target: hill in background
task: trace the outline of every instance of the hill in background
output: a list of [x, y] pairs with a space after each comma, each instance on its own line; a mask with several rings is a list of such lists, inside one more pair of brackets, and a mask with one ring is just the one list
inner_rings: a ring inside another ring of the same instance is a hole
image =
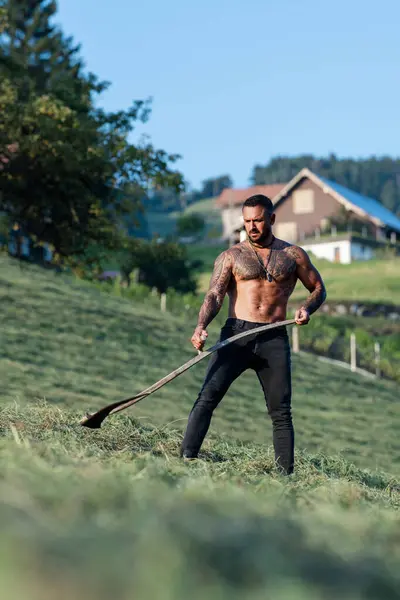
[[180, 215], [185, 214], [199, 214], [204, 218], [205, 222], [204, 240], [218, 240], [222, 233], [222, 223], [220, 210], [215, 207], [215, 202], [216, 198], [207, 198], [194, 203], [181, 212], [176, 211], [168, 212], [155, 212], [150, 211], [146, 212], [146, 217], [151, 237], [158, 235], [162, 237], [173, 235], [176, 233], [176, 223]]

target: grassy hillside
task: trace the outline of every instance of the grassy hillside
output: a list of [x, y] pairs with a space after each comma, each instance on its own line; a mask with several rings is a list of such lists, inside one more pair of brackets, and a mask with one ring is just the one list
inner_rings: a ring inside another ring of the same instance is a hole
[[[105, 295], [90, 286], [32, 267], [17, 268], [9, 260], [1, 259], [0, 293], [2, 310], [0, 314], [1, 340], [0, 384], [3, 402], [30, 402], [44, 398], [52, 404], [77, 408], [82, 414], [115, 400], [127, 397], [143, 389], [183, 363], [195, 354], [189, 340], [195, 324], [183, 318], [162, 313], [148, 301], [139, 303]], [[298, 448], [333, 454], [340, 452], [360, 466], [400, 472], [400, 455], [398, 437], [398, 391], [396, 384], [368, 380], [307, 358], [295, 356], [293, 360], [294, 374], [294, 415]], [[233, 384], [214, 417], [212, 432], [263, 443], [266, 447], [271, 444], [271, 428], [257, 379], [252, 372], [247, 372]], [[204, 361], [131, 410], [132, 416], [160, 426], [171, 425], [182, 430], [202, 382], [206, 366]], [[216, 341], [218, 333], [216, 325], [210, 328], [210, 345]]]
[[[315, 264], [320, 271], [326, 283], [330, 300], [353, 300], [392, 303], [400, 306], [400, 258], [383, 260], [361, 261], [346, 265], [336, 264], [321, 260], [315, 259]], [[304, 292], [298, 284], [294, 297], [304, 297]]]
[[[194, 354], [188, 342], [193, 325], [170, 315], [161, 315], [148, 301], [145, 306], [103, 294], [89, 285], [31, 267], [18, 267], [9, 259], [0, 259], [1, 336], [0, 481], [0, 586], [5, 597], [23, 600], [129, 600], [133, 598], [143, 600], [254, 600], [397, 599], [399, 587], [400, 465], [398, 388], [391, 384], [366, 380], [305, 358], [294, 358], [294, 410], [297, 446], [295, 475], [285, 479], [274, 470], [270, 427], [255, 377], [248, 373], [234, 384], [217, 413], [200, 460], [183, 464], [177, 453], [186, 419], [206, 369], [203, 362], [131, 410], [108, 419], [100, 430], [88, 430], [78, 425], [82, 413], [144, 388]], [[210, 329], [213, 342], [217, 334], [216, 327]]]
[[[193, 260], [197, 259], [202, 261], [202, 265], [199, 269], [198, 274], [200, 277], [201, 287], [201, 291], [205, 291], [208, 287], [209, 281], [213, 268], [216, 259], [219, 254], [227, 249], [227, 244], [221, 243], [209, 245], [201, 244], [191, 244], [186, 246], [189, 258]], [[205, 283], [202, 277], [205, 272], [206, 278]]]
[[[185, 210], [183, 214], [200, 214], [205, 220], [206, 225], [205, 238], [218, 238], [222, 232], [222, 224], [220, 211], [215, 208], [215, 198], [208, 198], [199, 201], [191, 205]], [[146, 212], [146, 216], [148, 221], [151, 234], [154, 235], [166, 236], [174, 234], [176, 229], [176, 223], [177, 219], [181, 213], [176, 211], [169, 213]]]

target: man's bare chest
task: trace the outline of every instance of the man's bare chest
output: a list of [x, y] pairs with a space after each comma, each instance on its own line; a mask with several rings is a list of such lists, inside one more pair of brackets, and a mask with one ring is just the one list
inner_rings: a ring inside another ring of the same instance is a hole
[[283, 283], [294, 278], [296, 267], [296, 261], [286, 250], [278, 249], [273, 249], [268, 252], [258, 253], [247, 249], [237, 253], [234, 258], [234, 264], [233, 273], [236, 280], [248, 281], [257, 279], [260, 280], [267, 279], [276, 283]]

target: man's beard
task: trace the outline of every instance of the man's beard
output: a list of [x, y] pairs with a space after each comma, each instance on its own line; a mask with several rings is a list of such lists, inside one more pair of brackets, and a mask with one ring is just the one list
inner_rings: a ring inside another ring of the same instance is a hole
[[[261, 232], [257, 231], [250, 231], [247, 236], [251, 239], [255, 239], [259, 243], [267, 240], [272, 234], [272, 230], [268, 230], [268, 231]], [[257, 234], [253, 236], [253, 234]]]

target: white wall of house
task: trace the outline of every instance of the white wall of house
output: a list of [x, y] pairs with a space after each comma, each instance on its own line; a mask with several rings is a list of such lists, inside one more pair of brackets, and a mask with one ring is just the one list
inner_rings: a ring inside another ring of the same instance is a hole
[[337, 241], [333, 241], [318, 243], [301, 244], [301, 246], [304, 250], [312, 252], [316, 257], [326, 259], [332, 262], [339, 262], [342, 264], [349, 264], [355, 260], [371, 260], [374, 256], [374, 252], [372, 247], [360, 243], [348, 240], [341, 240]]
[[316, 257], [325, 259], [334, 262], [339, 262], [343, 264], [350, 264], [352, 259], [351, 250], [351, 242], [348, 240], [339, 240], [341, 241], [301, 244], [301, 246], [306, 252], [311, 251]]
[[223, 235], [222, 233], [224, 239], [229, 239], [233, 232], [238, 230], [243, 227], [242, 205], [237, 206], [233, 206], [232, 208], [225, 208], [221, 210], [222, 223], [223, 227]]

